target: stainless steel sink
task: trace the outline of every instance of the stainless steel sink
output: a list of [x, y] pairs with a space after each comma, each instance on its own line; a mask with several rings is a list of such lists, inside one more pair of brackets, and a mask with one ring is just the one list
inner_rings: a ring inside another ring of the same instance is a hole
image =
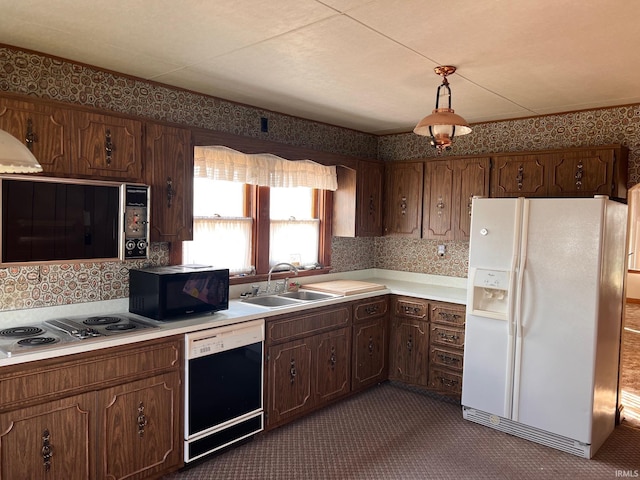
[[298, 291], [287, 292], [279, 295], [279, 296], [289, 298], [297, 299], [307, 301], [321, 300], [335, 297], [335, 295], [331, 294], [312, 291], [306, 290], [300, 290]]
[[312, 291], [300, 290], [299, 291], [245, 298], [242, 302], [264, 307], [269, 308], [275, 308], [296, 305], [304, 304], [308, 302], [318, 301], [337, 297], [333, 294]]
[[262, 296], [246, 298], [242, 300], [242, 302], [260, 306], [272, 308], [300, 304], [300, 302], [293, 299], [286, 298], [279, 296], [271, 295], [266, 296]]

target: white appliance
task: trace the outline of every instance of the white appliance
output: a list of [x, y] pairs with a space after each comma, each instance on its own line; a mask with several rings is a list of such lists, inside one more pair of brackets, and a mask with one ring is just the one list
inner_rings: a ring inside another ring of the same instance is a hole
[[507, 198], [503, 199], [474, 198], [472, 208], [462, 400], [464, 418], [504, 432], [590, 459], [614, 429], [616, 413], [619, 348], [626, 260], [627, 206], [602, 197], [590, 198], [544, 199]]

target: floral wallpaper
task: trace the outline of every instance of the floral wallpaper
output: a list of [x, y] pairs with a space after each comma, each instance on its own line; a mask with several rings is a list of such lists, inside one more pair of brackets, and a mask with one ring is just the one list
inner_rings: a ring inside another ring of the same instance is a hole
[[[8, 92], [105, 109], [120, 113], [211, 129], [345, 155], [394, 161], [437, 157], [425, 138], [410, 133], [380, 136], [372, 135], [260, 109], [139, 79], [124, 76], [68, 61], [0, 45], [0, 92]], [[629, 147], [629, 187], [640, 182], [640, 105], [625, 106], [472, 125], [473, 133], [455, 139], [453, 149], [444, 155], [474, 155], [494, 152], [535, 150], [619, 143]], [[0, 311], [120, 298], [128, 296], [128, 268], [168, 264], [168, 244], [152, 244], [149, 261], [89, 263], [0, 268]], [[332, 242], [332, 266], [334, 272], [376, 268], [461, 277], [466, 277], [468, 264], [468, 244], [464, 242], [443, 242], [395, 237], [361, 238], [333, 237]], [[269, 133], [260, 132], [260, 117], [269, 117]], [[437, 243], [444, 243], [447, 250], [445, 257], [437, 257], [436, 252]]]

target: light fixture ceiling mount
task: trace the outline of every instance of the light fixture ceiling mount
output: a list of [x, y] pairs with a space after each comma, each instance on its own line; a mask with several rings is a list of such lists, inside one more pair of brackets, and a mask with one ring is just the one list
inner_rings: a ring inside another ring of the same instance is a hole
[[[435, 110], [431, 114], [423, 118], [413, 130], [416, 134], [428, 137], [432, 146], [436, 148], [438, 153], [451, 148], [453, 137], [471, 133], [471, 129], [465, 119], [455, 113], [451, 106], [451, 91], [447, 77], [456, 72], [456, 67], [448, 65], [434, 67], [434, 72], [443, 78], [442, 83], [437, 89]], [[447, 107], [440, 107], [441, 97], [446, 97]]]

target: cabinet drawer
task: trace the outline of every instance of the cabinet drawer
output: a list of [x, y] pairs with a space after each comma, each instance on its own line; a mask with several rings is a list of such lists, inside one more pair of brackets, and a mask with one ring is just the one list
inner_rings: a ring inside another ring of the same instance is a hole
[[428, 314], [428, 302], [415, 299], [399, 297], [395, 301], [394, 311], [397, 316], [401, 316], [419, 319], [426, 319]]
[[312, 334], [319, 333], [336, 328], [349, 326], [351, 318], [351, 303], [337, 308], [332, 306], [330, 309], [319, 309], [311, 313], [304, 315], [289, 315], [280, 319], [274, 320], [267, 320], [267, 341], [273, 343], [284, 341]]
[[432, 324], [430, 337], [432, 345], [443, 345], [453, 347], [464, 347], [464, 330], [458, 328], [448, 327], [436, 324]]
[[432, 366], [439, 366], [461, 371], [463, 364], [463, 352], [459, 350], [453, 350], [437, 347], [431, 347], [430, 362]]
[[358, 321], [367, 320], [371, 318], [376, 318], [385, 315], [388, 310], [388, 301], [386, 297], [380, 298], [382, 299], [369, 300], [359, 303], [354, 306], [354, 321]]
[[444, 393], [448, 393], [458, 395], [460, 395], [462, 391], [462, 374], [457, 372], [435, 367], [430, 368], [429, 382], [430, 386], [435, 389]]
[[430, 321], [433, 323], [447, 324], [457, 326], [465, 326], [465, 307], [460, 307], [456, 308], [454, 305], [433, 303], [432, 302], [430, 310]]

